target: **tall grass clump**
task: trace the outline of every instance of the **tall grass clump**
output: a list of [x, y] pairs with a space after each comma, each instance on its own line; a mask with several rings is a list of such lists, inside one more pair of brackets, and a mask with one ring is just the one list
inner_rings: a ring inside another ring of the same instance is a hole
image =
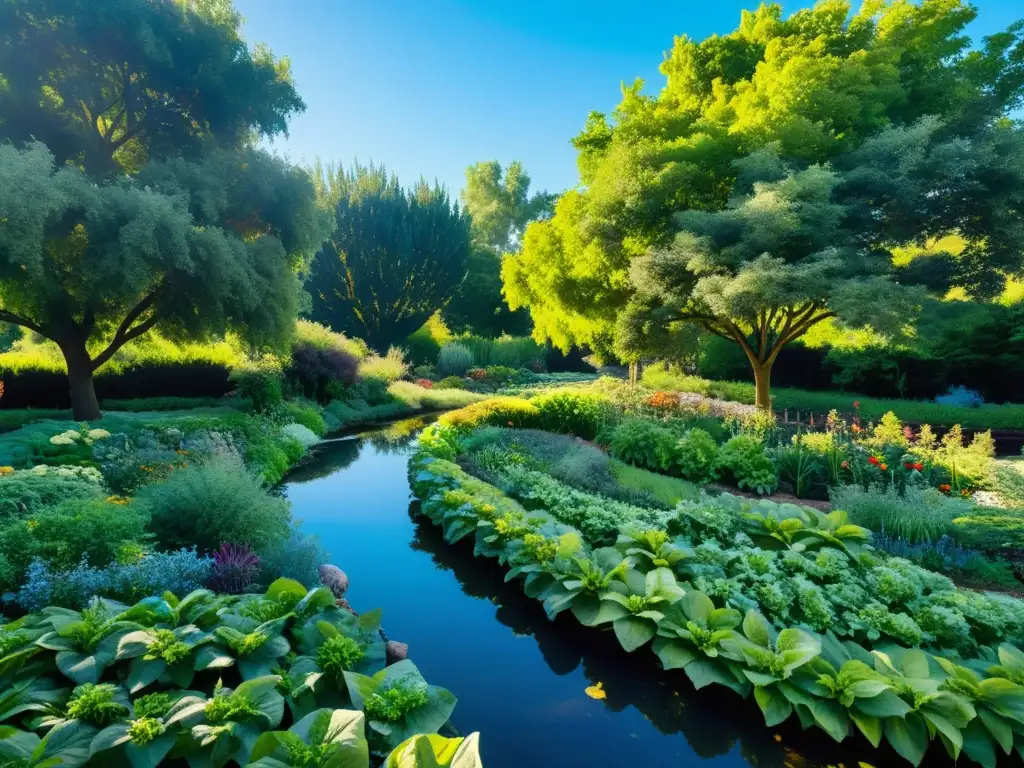
[[833, 508], [847, 512], [850, 522], [867, 528], [875, 532], [913, 544], [925, 542], [934, 543], [953, 531], [953, 519], [971, 514], [973, 506], [970, 502], [946, 496], [935, 489], [921, 489], [909, 487], [902, 496], [892, 487], [885, 491], [865, 490], [859, 486], [847, 485], [833, 490], [831, 496]]
[[474, 366], [474, 356], [471, 350], [462, 343], [454, 342], [443, 345], [438, 355], [436, 368], [438, 375], [442, 377], [453, 376], [464, 376], [469, 369]]
[[517, 369], [524, 368], [539, 368], [544, 362], [544, 348], [530, 337], [503, 336], [493, 339], [470, 336], [459, 341], [472, 352], [474, 364], [479, 367], [498, 366], [505, 366]]
[[334, 332], [330, 328], [308, 320], [299, 319], [296, 324], [294, 345], [304, 344], [321, 350], [334, 349], [351, 355], [361, 360], [369, 355], [369, 351], [364, 341], [360, 339], [351, 339], [343, 334]]
[[358, 374], [361, 379], [376, 379], [389, 383], [403, 378], [408, 375], [410, 367], [401, 348], [395, 347], [390, 347], [384, 356], [374, 353], [369, 354], [359, 364]]

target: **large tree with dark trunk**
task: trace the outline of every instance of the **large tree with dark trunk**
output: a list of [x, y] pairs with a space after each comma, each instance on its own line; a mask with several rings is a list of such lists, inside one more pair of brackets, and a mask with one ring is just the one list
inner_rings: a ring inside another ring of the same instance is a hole
[[307, 287], [312, 297], [311, 318], [338, 331], [364, 339], [370, 347], [382, 353], [422, 326], [434, 312], [445, 307], [465, 275], [470, 247], [470, 219], [439, 185], [429, 186], [422, 181], [411, 190], [403, 189], [396, 178], [382, 167], [355, 166], [350, 170], [317, 168], [321, 198], [334, 207], [337, 227], [315, 259]]
[[167, 336], [199, 340], [232, 328], [254, 343], [274, 343], [285, 337], [300, 296], [297, 277], [330, 229], [330, 220], [319, 210], [309, 175], [251, 146], [258, 137], [284, 132], [288, 116], [305, 107], [293, 88], [287, 60], [278, 61], [264, 48], [250, 49], [239, 35], [240, 18], [227, 0], [11, 0], [0, 7], [0, 142], [0, 222], [0, 320], [21, 325], [54, 341], [65, 355], [75, 418], [86, 420], [99, 417], [92, 374], [125, 344], [158, 325]]

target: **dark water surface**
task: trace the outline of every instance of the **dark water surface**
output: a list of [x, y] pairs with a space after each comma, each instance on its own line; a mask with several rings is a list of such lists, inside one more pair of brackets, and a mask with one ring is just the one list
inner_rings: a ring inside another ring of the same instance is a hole
[[[383, 627], [391, 638], [410, 644], [410, 655], [429, 682], [448, 688], [460, 699], [451, 721], [460, 732], [480, 731], [486, 768], [567, 768], [571, 766], [770, 766], [856, 765], [861, 759], [875, 766], [899, 764], [889, 753], [879, 754], [858, 738], [836, 744], [819, 732], [801, 732], [794, 719], [781, 729], [767, 729], [756, 705], [724, 689], [695, 692], [684, 674], [662, 672], [650, 652], [623, 653], [611, 633], [579, 626], [567, 615], [549, 622], [539, 602], [524, 597], [517, 583], [506, 584], [496, 562], [473, 557], [471, 545], [451, 547], [432, 524], [416, 516], [406, 472], [409, 450], [406, 442], [389, 442], [380, 433], [324, 443], [313, 460], [288, 476], [284, 488], [305, 531], [319, 534], [333, 561], [348, 574], [351, 584], [347, 597], [356, 610], [383, 609]], [[602, 682], [608, 699], [592, 700], [583, 689]], [[925, 760], [946, 764], [934, 747]]]

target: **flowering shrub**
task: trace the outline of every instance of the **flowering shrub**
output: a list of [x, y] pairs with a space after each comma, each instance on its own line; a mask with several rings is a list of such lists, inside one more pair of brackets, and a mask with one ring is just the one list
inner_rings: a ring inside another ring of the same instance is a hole
[[470, 368], [466, 373], [466, 375], [473, 380], [479, 382], [486, 381], [489, 377], [488, 370], [481, 368]]
[[415, 380], [415, 384], [426, 389], [430, 389], [434, 387], [434, 383], [432, 380], [425, 378], [420, 378]]
[[115, 563], [105, 567], [91, 567], [86, 559], [70, 570], [56, 570], [41, 559], [34, 560], [28, 567], [24, 584], [17, 592], [16, 602], [25, 609], [31, 611], [39, 610], [48, 605], [76, 608], [86, 605], [94, 595], [124, 601], [135, 600], [169, 591], [185, 594], [203, 586], [209, 577], [213, 562], [213, 558], [198, 556], [194, 550], [183, 549], [175, 552], [156, 552], [148, 554], [135, 562], [127, 564]]
[[671, 410], [678, 409], [680, 405], [680, 397], [679, 393], [658, 391], [651, 395], [647, 400], [649, 406], [658, 410]]

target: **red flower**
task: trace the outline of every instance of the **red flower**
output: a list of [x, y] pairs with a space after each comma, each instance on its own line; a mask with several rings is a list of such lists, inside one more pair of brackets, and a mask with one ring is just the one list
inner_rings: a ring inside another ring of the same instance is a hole
[[858, 400], [854, 400], [852, 405], [853, 405], [854, 410], [859, 410], [860, 406], [860, 404]]
[[912, 466], [913, 469], [917, 471], [923, 471], [924, 467], [925, 466], [921, 463], [914, 463]]
[[913, 469], [915, 465], [913, 463], [905, 462], [904, 465], [905, 469], [909, 470]]
[[877, 466], [881, 463], [880, 462], [875, 456], [871, 456], [868, 458], [868, 462], [873, 465]]
[[941, 492], [945, 493], [949, 493], [951, 490], [951, 485], [947, 483], [939, 484], [938, 488]]

